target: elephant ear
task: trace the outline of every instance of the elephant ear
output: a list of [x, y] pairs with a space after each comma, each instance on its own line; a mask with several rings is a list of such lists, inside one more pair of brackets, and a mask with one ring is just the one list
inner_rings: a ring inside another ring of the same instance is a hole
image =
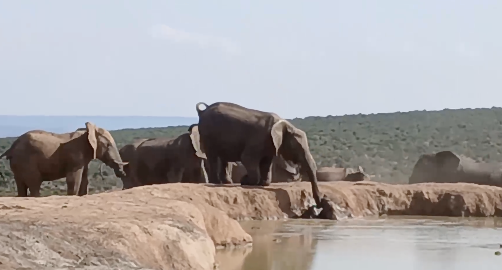
[[90, 144], [93, 149], [93, 159], [96, 159], [97, 144], [96, 131], [96, 127], [93, 123], [89, 122], [87, 122], [85, 123], [88, 136], [88, 140]]
[[271, 134], [274, 146], [276, 150], [276, 155], [278, 155], [279, 149], [281, 147], [283, 140], [284, 133], [284, 129], [288, 127], [291, 124], [285, 120], [281, 119], [274, 124], [271, 129]]
[[457, 170], [459, 165], [460, 165], [460, 159], [457, 155], [450, 151], [442, 151], [435, 154], [437, 162], [437, 164], [439, 169], [444, 169], [448, 171], [455, 171]]
[[276, 151], [276, 155], [278, 155], [279, 149], [283, 142], [284, 132], [286, 131], [290, 133], [301, 145], [304, 150], [306, 156], [305, 157], [315, 168], [312, 169], [316, 170], [317, 168], [314, 159], [310, 152], [309, 148], [307, 135], [304, 131], [297, 128], [287, 121], [283, 119], [281, 119], [274, 124], [271, 129], [271, 134]]
[[190, 134], [191, 141], [193, 146], [196, 153], [196, 156], [200, 158], [207, 159], [207, 158], [206, 154], [205, 154], [200, 142], [200, 135], [198, 127], [198, 125], [196, 125], [192, 127]]

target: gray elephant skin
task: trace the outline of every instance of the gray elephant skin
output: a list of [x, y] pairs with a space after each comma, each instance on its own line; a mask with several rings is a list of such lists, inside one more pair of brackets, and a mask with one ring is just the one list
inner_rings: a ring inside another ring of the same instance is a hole
[[[130, 144], [128, 144], [122, 147], [119, 151], [122, 161], [130, 163], [123, 167], [123, 169], [126, 175], [121, 177], [120, 178], [123, 184], [123, 189], [128, 189], [134, 187], [134, 180], [131, 175], [130, 168], [131, 167], [130, 162], [133, 161], [136, 152], [136, 148], [142, 143], [147, 140], [154, 139], [152, 138], [142, 138], [144, 139], [139, 139]], [[101, 164], [100, 171], [101, 178], [104, 179], [104, 177], [102, 173], [103, 171], [103, 165], [105, 165], [106, 164]]]
[[410, 184], [427, 182], [446, 183], [473, 183], [483, 185], [498, 186], [502, 186], [502, 164], [488, 163], [479, 163], [469, 158], [463, 157], [460, 156], [451, 151], [442, 151], [435, 154], [427, 154], [421, 155], [414, 167], [411, 175], [409, 179]]
[[[272, 173], [272, 183], [291, 182], [297, 182], [301, 181], [302, 177], [300, 173], [300, 167], [290, 162], [285, 160], [281, 156], [277, 156], [273, 158]], [[232, 168], [232, 179], [233, 183], [240, 183], [242, 178], [246, 176], [247, 172], [243, 164], [239, 162], [235, 162]]]
[[[258, 185], [265, 186], [271, 183], [271, 167], [274, 156], [280, 155], [285, 159], [299, 165], [311, 181], [313, 196], [317, 204], [321, 203], [320, 193], [317, 185], [316, 170], [316, 163], [310, 152], [306, 133], [280, 117], [276, 114], [247, 108], [233, 103], [225, 102], [218, 102], [210, 105], [200, 102], [195, 106], [199, 117], [200, 148], [195, 150], [206, 156], [209, 164], [208, 178], [210, 183], [222, 183], [231, 181], [227, 168], [228, 162], [241, 162], [247, 170], [247, 176], [242, 179], [241, 185]], [[205, 106], [204, 110], [199, 109], [201, 105]]]
[[337, 181], [356, 182], [367, 180], [370, 180], [370, 176], [366, 174], [361, 166], [358, 166], [357, 170], [352, 168], [348, 168], [326, 167], [321, 167], [317, 169], [316, 175], [319, 182], [333, 182]]
[[134, 150], [134, 147], [128, 147], [129, 151], [125, 151], [130, 153], [131, 160], [129, 165], [130, 177], [125, 180], [130, 183], [124, 183], [124, 189], [137, 186], [159, 184], [185, 182], [193, 183], [206, 182], [206, 175], [204, 163], [202, 158], [196, 155], [194, 144], [199, 148], [197, 125], [193, 125], [189, 127], [189, 132], [181, 135], [176, 138], [157, 138], [147, 139], [138, 144]]
[[30, 196], [36, 197], [40, 196], [40, 188], [43, 181], [52, 181], [66, 177], [67, 195], [87, 195], [88, 177], [88, 165], [91, 160], [98, 159], [114, 169], [115, 174], [120, 177], [126, 175], [122, 167], [127, 164], [122, 161], [114, 140], [111, 134], [105, 129], [97, 127], [92, 123], [86, 122], [86, 128], [78, 129], [74, 132], [60, 134], [39, 130], [28, 131], [17, 138], [12, 145], [0, 158], [5, 157], [10, 161], [10, 166], [16, 182], [19, 197], [27, 197], [29, 188]]

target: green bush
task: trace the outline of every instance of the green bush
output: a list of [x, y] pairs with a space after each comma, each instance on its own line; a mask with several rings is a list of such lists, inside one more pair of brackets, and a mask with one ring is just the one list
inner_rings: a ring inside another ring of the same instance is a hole
[[[419, 111], [400, 113], [388, 113], [365, 115], [356, 115], [298, 118], [291, 120], [293, 124], [305, 131], [308, 135], [311, 151], [319, 166], [340, 166], [353, 167], [362, 166], [368, 174], [376, 175], [373, 180], [390, 183], [406, 183], [415, 163], [421, 154], [446, 150], [451, 150], [481, 161], [493, 161], [502, 162], [502, 108], [493, 108], [489, 109], [468, 109], [433, 111], [435, 112]], [[139, 138], [175, 137], [187, 131], [188, 126], [177, 127], [133, 129], [111, 131], [119, 148]], [[89, 175], [93, 193], [116, 188], [119, 184], [111, 168], [105, 167], [105, 180], [99, 179], [99, 160], [90, 163]], [[0, 170], [8, 179], [13, 177], [4, 158], [0, 163]], [[9, 148], [15, 138], [1, 138], [0, 145], [2, 152]], [[15, 194], [14, 190], [6, 190], [5, 185], [0, 185], [0, 194]], [[50, 191], [56, 183], [44, 183]], [[58, 190], [66, 182], [57, 180]], [[15, 184], [11, 183], [9, 189], [15, 189]]]

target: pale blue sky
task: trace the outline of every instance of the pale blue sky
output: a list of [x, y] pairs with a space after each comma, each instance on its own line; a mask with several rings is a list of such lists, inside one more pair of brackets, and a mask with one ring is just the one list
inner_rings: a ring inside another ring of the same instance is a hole
[[28, 1], [0, 0], [0, 93], [1, 99], [0, 114], [37, 115], [115, 115], [196, 116], [194, 105], [199, 101], [207, 102], [228, 101], [267, 111], [273, 111], [286, 118], [314, 115], [335, 115], [454, 108], [502, 106], [502, 35], [502, 1], [441, 0], [399, 1], [298, 1], [288, 0], [260, 1], [180, 1], [156, 0], [133, 1], [64, 1], [60, 0]]

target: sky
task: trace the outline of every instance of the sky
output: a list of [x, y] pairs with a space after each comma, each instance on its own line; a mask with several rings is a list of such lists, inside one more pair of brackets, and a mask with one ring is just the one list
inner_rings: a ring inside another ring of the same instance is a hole
[[196, 116], [195, 105], [199, 100], [209, 104], [218, 101], [233, 102], [249, 108], [274, 112], [285, 118], [421, 110], [432, 110], [502, 106], [502, 36], [499, 29], [502, 24], [502, 1], [441, 0], [319, 1], [278, 0], [270, 1], [185, 1], [155, 0], [141, 1], [125, 0], [89, 1], [37, 0], [15, 1], [1, 0], [0, 8], [0, 115], [79, 115]]

